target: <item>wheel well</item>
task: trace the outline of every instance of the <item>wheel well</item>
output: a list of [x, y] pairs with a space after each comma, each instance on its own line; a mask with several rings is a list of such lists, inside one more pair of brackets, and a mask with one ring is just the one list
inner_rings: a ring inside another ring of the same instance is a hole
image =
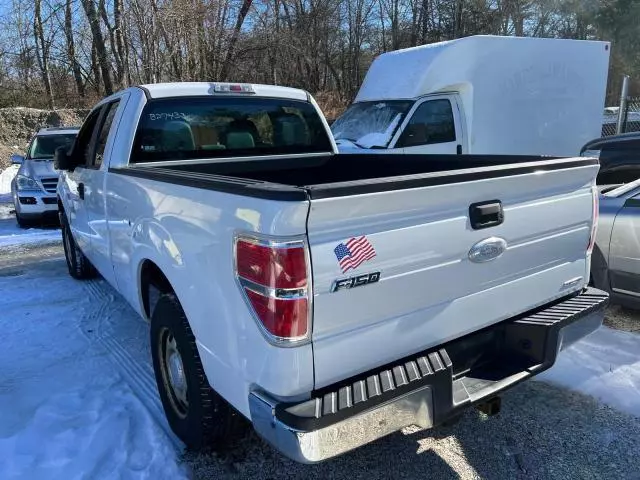
[[140, 277], [140, 284], [142, 300], [145, 315], [149, 319], [151, 318], [152, 308], [160, 295], [175, 292], [169, 281], [158, 266], [150, 260], [145, 260], [141, 266]]

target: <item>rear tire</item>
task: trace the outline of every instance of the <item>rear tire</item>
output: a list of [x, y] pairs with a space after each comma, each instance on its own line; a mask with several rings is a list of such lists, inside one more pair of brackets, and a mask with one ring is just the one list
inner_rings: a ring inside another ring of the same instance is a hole
[[183, 309], [174, 294], [162, 294], [158, 301], [152, 315], [150, 337], [153, 363], [157, 386], [168, 422], [174, 432], [187, 446], [190, 450], [199, 451], [209, 449], [219, 449], [237, 439], [244, 430], [245, 424], [243, 417], [209, 386], [197, 349], [196, 341]]
[[64, 252], [69, 274], [74, 278], [80, 280], [94, 278], [97, 272], [93, 266], [77, 245], [70, 229], [66, 215], [61, 214], [60, 219]]

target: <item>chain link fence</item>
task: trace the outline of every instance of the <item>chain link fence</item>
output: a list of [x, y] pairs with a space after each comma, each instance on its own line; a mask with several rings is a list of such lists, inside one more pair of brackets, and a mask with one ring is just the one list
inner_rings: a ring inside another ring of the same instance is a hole
[[617, 133], [640, 132], [640, 97], [628, 96], [629, 77], [624, 77], [622, 84], [622, 93], [619, 107], [607, 107], [604, 112], [602, 128], [602, 136], [604, 137], [619, 134]]

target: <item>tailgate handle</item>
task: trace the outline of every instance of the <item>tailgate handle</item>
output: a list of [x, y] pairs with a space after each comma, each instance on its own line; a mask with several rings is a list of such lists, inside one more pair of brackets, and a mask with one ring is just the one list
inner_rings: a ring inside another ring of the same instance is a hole
[[469, 215], [471, 226], [474, 230], [488, 228], [502, 224], [504, 220], [504, 214], [501, 202], [498, 200], [491, 200], [472, 204], [469, 208]]

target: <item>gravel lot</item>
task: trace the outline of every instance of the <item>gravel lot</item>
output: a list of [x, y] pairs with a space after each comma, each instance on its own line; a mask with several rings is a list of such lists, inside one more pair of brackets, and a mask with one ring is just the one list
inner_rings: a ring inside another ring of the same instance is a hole
[[605, 316], [604, 324], [612, 328], [636, 333], [640, 333], [640, 312], [627, 308], [615, 305], [610, 306]]
[[467, 479], [640, 479], [640, 419], [623, 414], [600, 404], [588, 397], [535, 381], [522, 384], [504, 395], [502, 412], [498, 416], [487, 418], [471, 410], [453, 427], [413, 432], [408, 429], [330, 461], [314, 466], [300, 465], [282, 458], [251, 433], [242, 443], [235, 454], [202, 456], [185, 455], [196, 479], [233, 478], [271, 479], [279, 478], [360, 479], [396, 478]]

